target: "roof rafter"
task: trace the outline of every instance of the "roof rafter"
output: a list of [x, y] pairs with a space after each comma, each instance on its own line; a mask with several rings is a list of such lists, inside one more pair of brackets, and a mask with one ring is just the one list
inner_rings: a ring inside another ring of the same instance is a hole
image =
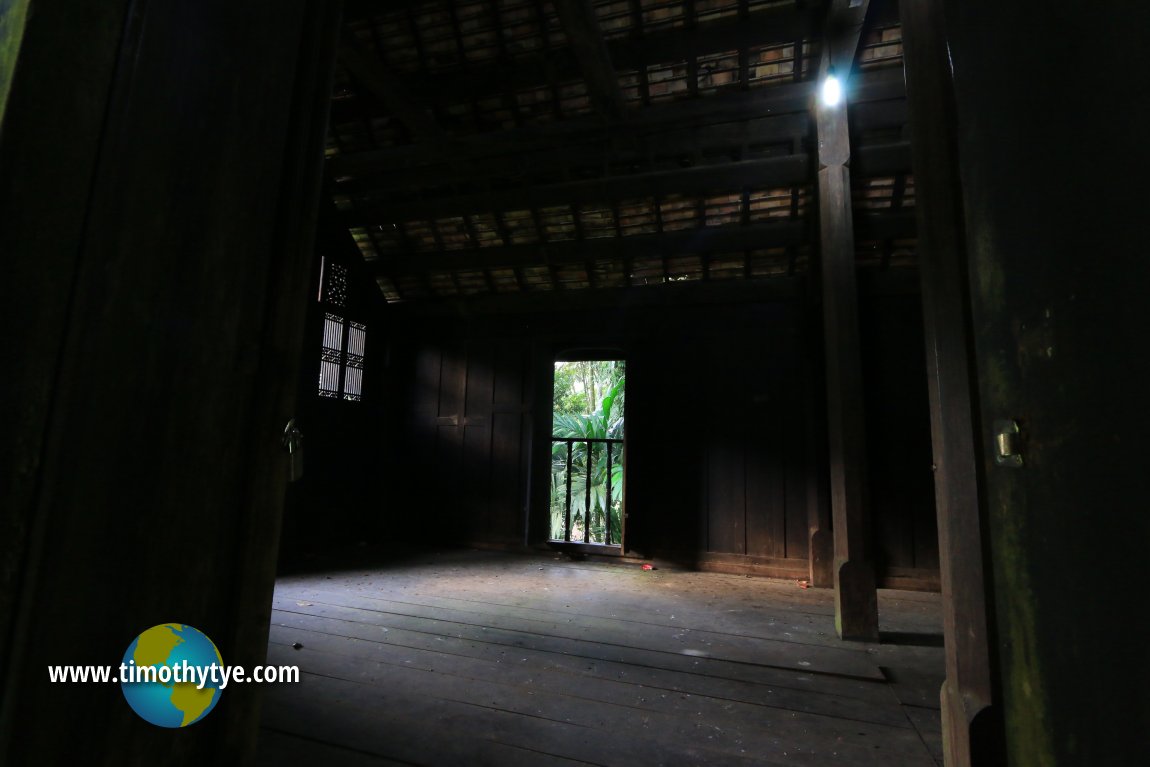
[[622, 119], [625, 110], [624, 99], [594, 8], [589, 0], [555, 0], [555, 5], [570, 45], [586, 83], [589, 98], [601, 114], [614, 121]]
[[831, 67], [842, 77], [849, 73], [853, 66], [866, 17], [870, 4], [870, 0], [832, 0], [826, 21], [824, 53], [820, 62], [820, 80], [825, 76]]
[[361, 44], [351, 32], [345, 28], [340, 35], [339, 58], [352, 76], [357, 81], [373, 96], [385, 105], [406, 127], [415, 140], [423, 138], [442, 138], [445, 134], [428, 109], [419, 105], [412, 99], [400, 78], [391, 72], [377, 56]]
[[[807, 7], [771, 8], [753, 12], [745, 18], [734, 17], [699, 23], [691, 29], [678, 28], [645, 34], [639, 37], [611, 39], [604, 42], [606, 60], [615, 72], [634, 71], [645, 72], [648, 65], [680, 61], [761, 45], [788, 44], [795, 40], [817, 36], [822, 19], [821, 10], [811, 4]], [[575, 80], [584, 74], [574, 46], [553, 48], [545, 52], [518, 55], [509, 61], [494, 60], [490, 63], [472, 65], [464, 70], [425, 75], [405, 74], [404, 79], [418, 103], [456, 104], [489, 97], [505, 91], [548, 87], [547, 75], [552, 72], [556, 81]]]

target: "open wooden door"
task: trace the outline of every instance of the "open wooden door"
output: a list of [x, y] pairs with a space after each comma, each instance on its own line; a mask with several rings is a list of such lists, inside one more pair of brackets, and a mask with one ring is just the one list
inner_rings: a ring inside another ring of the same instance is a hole
[[1145, 4], [1113, 4], [1076, 11], [1044, 5], [975, 0], [945, 4], [955, 87], [978, 402], [978, 447], [986, 494], [990, 572], [988, 590], [997, 623], [995, 676], [1002, 702], [1009, 764], [1142, 764], [1148, 756], [1146, 726], [1150, 721], [1150, 666], [1145, 659], [1146, 558], [1150, 532], [1146, 440], [1150, 430], [1150, 326], [1145, 309], [1150, 286], [1145, 179], [1150, 163], [1150, 114], [1145, 96], [1145, 37], [1150, 15]]
[[264, 662], [279, 523], [289, 463], [281, 442], [294, 401], [339, 8], [338, 2], [153, 3], [122, 0], [88, 4], [42, 0], [0, 7], [4, 109], [0, 126], [0, 316], [4, 331], [3, 449], [0, 453], [0, 763], [137, 764], [243, 763], [256, 742], [259, 687], [229, 689], [208, 721], [178, 733], [148, 724], [132, 714], [115, 684], [48, 684], [46, 664], [116, 665], [134, 636], [158, 623], [188, 623], [213, 638], [228, 665]]

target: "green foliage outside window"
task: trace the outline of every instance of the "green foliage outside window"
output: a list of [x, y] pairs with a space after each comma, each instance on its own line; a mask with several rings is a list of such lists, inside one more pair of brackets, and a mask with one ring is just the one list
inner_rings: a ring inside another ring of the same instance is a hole
[[[622, 439], [624, 435], [625, 361], [599, 360], [555, 363], [553, 437], [563, 438]], [[586, 523], [590, 525], [590, 542], [606, 543], [606, 521], [610, 517], [611, 543], [618, 544], [620, 540], [623, 490], [623, 444], [611, 445], [611, 499], [607, 509], [607, 445], [591, 443], [590, 482], [591, 512], [585, 515], [588, 481], [588, 442], [574, 442], [572, 447], [571, 494], [571, 541], [583, 541]], [[552, 448], [551, 519], [551, 539], [563, 541], [566, 504], [567, 444], [554, 441]]]

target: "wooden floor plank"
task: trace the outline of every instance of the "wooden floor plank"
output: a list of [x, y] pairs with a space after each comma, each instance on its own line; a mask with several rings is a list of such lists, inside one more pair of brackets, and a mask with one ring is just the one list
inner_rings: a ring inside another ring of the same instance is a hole
[[264, 720], [270, 734], [261, 749], [261, 765], [287, 753], [330, 764], [652, 765], [661, 764], [928, 766], [936, 764], [938, 714], [927, 707], [941, 677], [942, 649], [934, 640], [940, 630], [938, 595], [882, 590], [879, 597], [883, 628], [897, 644], [843, 643], [834, 638], [832, 594], [783, 581], [666, 569], [641, 571], [632, 563], [573, 562], [555, 557], [460, 551], [427, 554], [383, 566], [284, 578], [277, 582], [268, 662], [300, 665], [305, 673], [299, 685], [275, 685], [268, 691]]
[[536, 674], [548, 673], [605, 680], [652, 690], [699, 695], [722, 700], [898, 726], [903, 720], [896, 700], [884, 686], [833, 679], [817, 679], [809, 675], [779, 675], [779, 679], [770, 683], [710, 676], [704, 667], [687, 672], [597, 659], [472, 640], [391, 629], [383, 636], [371, 627], [344, 623], [316, 617], [276, 612], [271, 632], [273, 643], [310, 645], [314, 638], [334, 637], [346, 640], [352, 653], [356, 643], [385, 643], [395, 651], [411, 649], [470, 659], [484, 663], [503, 663]]
[[799, 671], [818, 669], [821, 673], [861, 679], [882, 680], [881, 674], [866, 652], [846, 646], [828, 646], [797, 641], [788, 631], [775, 636], [722, 632], [692, 626], [686, 623], [675, 626], [601, 618], [570, 612], [548, 611], [544, 617], [522, 617], [497, 611], [426, 605], [416, 601], [399, 601], [375, 595], [309, 589], [295, 591], [296, 600], [393, 616], [453, 623], [462, 626], [477, 626], [630, 648], [643, 647], [647, 649]]
[[809, 678], [812, 688], [824, 681], [856, 682], [850, 689], [863, 690], [866, 684], [880, 684], [886, 679], [866, 677], [846, 676], [810, 666], [779, 666], [739, 662], [693, 654], [686, 652], [607, 644], [558, 636], [463, 624], [451, 621], [413, 617], [315, 602], [305, 608], [284, 606], [278, 600], [272, 603], [280, 613], [293, 613], [340, 620], [366, 627], [368, 633], [375, 633], [384, 628], [391, 630], [400, 629], [432, 635], [479, 641], [510, 647], [569, 655], [590, 660], [608, 661], [736, 680], [745, 680], [763, 684], [796, 684], [796, 674]]
[[[664, 610], [653, 605], [654, 600], [632, 602], [624, 596], [613, 596], [605, 603], [601, 596], [578, 594], [549, 600], [533, 599], [528, 594], [516, 599], [477, 590], [466, 592], [457, 589], [447, 596], [422, 591], [394, 601], [415, 603], [425, 607], [439, 607], [469, 612], [514, 616], [526, 620], [567, 619], [574, 615], [580, 616], [582, 625], [617, 625], [644, 629], [691, 629], [735, 636], [763, 636], [770, 633], [776, 639], [822, 645], [839, 650], [845, 649], [833, 632], [833, 612], [815, 615], [770, 608], [762, 602], [738, 607], [728, 606], [719, 614], [684, 603], [682, 599], [669, 594]], [[282, 597], [307, 599], [309, 594], [319, 594], [329, 590], [300, 587], [282, 590]], [[351, 592], [366, 599], [380, 598], [374, 590], [360, 588]]]
[[[385, 687], [405, 686], [439, 699], [484, 706], [619, 733], [650, 728], [664, 743], [685, 746], [697, 741], [707, 749], [735, 753], [739, 750], [760, 753], [775, 747], [794, 753], [812, 752], [821, 742], [831, 742], [856, 765], [871, 764], [873, 759], [904, 761], [923, 753], [920, 735], [902, 718], [898, 726], [847, 720], [680, 693], [613, 684], [605, 680], [570, 680], [547, 674], [516, 674], [517, 662], [482, 665], [441, 654], [396, 654], [391, 646], [378, 644], [373, 654], [362, 641], [353, 647], [336, 638], [316, 639], [314, 645], [295, 655], [288, 645], [273, 647], [274, 662], [286, 662], [294, 657], [306, 672]], [[812, 733], [818, 733], [818, 743], [812, 743]]]
[[259, 748], [256, 761], [257, 767], [279, 767], [296, 764], [315, 764], [327, 767], [405, 767], [414, 763], [391, 760], [376, 754], [354, 750], [342, 744], [326, 742], [297, 734], [263, 727], [259, 737]]
[[623, 765], [739, 764], [772, 767], [780, 763], [748, 757], [736, 758], [703, 751], [692, 746], [685, 749], [671, 747], [638, 731], [624, 739], [606, 740], [596, 731], [580, 725], [541, 717], [517, 715], [491, 707], [433, 698], [405, 687], [391, 688], [308, 674], [289, 696], [280, 688], [265, 706], [265, 723], [283, 730], [313, 730], [329, 740], [349, 743], [359, 750], [421, 765], [543, 765], [568, 763], [610, 766]]
[[548, 691], [616, 704], [675, 711], [680, 698], [703, 702], [699, 705], [768, 718], [782, 712], [834, 718], [845, 722], [909, 728], [900, 707], [895, 703], [878, 704], [826, 695], [747, 684], [732, 684], [730, 680], [661, 672], [662, 678], [631, 666], [600, 664], [571, 670], [528, 651], [504, 652], [501, 657], [482, 657], [459, 651], [449, 643], [430, 642], [428, 648], [413, 648], [395, 644], [392, 639], [379, 642], [303, 631], [298, 628], [273, 627], [272, 644], [287, 646], [302, 643], [305, 650], [315, 649], [354, 658], [398, 664], [474, 680], [523, 685], [526, 689]]

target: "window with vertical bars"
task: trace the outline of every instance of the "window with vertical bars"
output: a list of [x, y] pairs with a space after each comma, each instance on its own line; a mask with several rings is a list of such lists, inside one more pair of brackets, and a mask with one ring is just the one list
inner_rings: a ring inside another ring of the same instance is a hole
[[359, 401], [362, 397], [362, 387], [365, 333], [366, 325], [349, 320], [348, 326], [347, 349], [345, 357], [345, 373], [343, 391], [343, 396], [345, 400]]
[[[325, 310], [317, 392], [320, 397], [353, 401], [362, 400], [366, 334], [366, 325], [348, 319], [341, 315]], [[318, 300], [329, 308], [346, 308], [348, 289], [348, 272], [345, 266], [328, 262], [321, 257], [321, 282]]]
[[343, 318], [330, 313], [326, 313], [324, 323], [323, 345], [321, 351], [321, 355], [318, 392], [321, 397], [338, 398], [340, 393], [343, 362], [343, 339], [345, 322]]

